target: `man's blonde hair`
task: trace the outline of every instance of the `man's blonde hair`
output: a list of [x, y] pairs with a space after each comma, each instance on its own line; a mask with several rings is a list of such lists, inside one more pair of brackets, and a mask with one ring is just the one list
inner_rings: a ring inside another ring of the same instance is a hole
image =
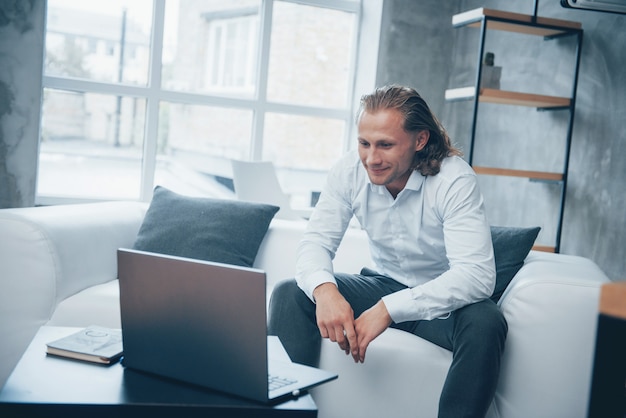
[[439, 174], [442, 160], [446, 157], [454, 155], [462, 155], [461, 151], [453, 146], [447, 133], [418, 92], [412, 88], [403, 86], [391, 85], [376, 89], [373, 93], [362, 96], [357, 121], [364, 112], [373, 113], [379, 110], [388, 109], [398, 110], [404, 116], [404, 124], [403, 129], [408, 133], [415, 133], [426, 130], [431, 133], [427, 144], [423, 149], [415, 153], [412, 168], [425, 176]]

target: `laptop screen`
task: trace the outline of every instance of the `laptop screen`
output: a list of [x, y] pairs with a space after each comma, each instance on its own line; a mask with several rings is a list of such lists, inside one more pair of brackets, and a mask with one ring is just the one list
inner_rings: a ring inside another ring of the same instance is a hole
[[266, 286], [265, 273], [259, 270], [131, 250], [119, 249], [118, 254], [118, 269], [125, 366], [165, 376], [258, 400], [266, 400], [268, 389], [267, 377]]

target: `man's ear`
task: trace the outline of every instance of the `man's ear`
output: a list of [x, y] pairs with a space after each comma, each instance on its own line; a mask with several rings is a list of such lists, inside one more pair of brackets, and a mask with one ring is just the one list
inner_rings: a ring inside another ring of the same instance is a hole
[[430, 131], [426, 129], [421, 131], [416, 134], [417, 136], [416, 147], [415, 152], [420, 151], [425, 147], [428, 142], [430, 135]]

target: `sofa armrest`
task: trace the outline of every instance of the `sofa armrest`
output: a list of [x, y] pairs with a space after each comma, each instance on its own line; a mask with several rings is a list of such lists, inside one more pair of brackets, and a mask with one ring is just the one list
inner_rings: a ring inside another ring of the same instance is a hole
[[609, 280], [596, 264], [584, 257], [531, 251], [522, 268], [516, 275], [501, 298], [500, 305], [509, 326], [499, 385], [495, 400], [500, 416], [515, 417], [522, 411], [528, 416], [583, 417], [586, 410], [594, 349], [600, 287]]
[[0, 363], [0, 385], [2, 384], [39, 327], [49, 319], [60, 301], [88, 287], [114, 279], [116, 275], [116, 248], [132, 246], [148, 205], [138, 202], [107, 202], [98, 203], [0, 210], [0, 314], [0, 353], [3, 359]]

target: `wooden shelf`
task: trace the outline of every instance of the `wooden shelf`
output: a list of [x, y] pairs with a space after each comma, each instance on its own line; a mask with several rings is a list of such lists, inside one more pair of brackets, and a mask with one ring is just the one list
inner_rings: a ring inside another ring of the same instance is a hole
[[479, 166], [472, 166], [473, 170], [478, 174], [500, 176], [519, 177], [547, 181], [562, 181], [564, 177], [563, 174], [559, 173], [535, 171], [507, 169], [503, 168], [495, 168]]
[[556, 252], [556, 248], [554, 246], [538, 245], [534, 245], [532, 248], [532, 250], [544, 252], [554, 253]]
[[475, 27], [480, 27], [483, 18], [487, 19], [487, 28], [490, 29], [507, 31], [540, 36], [553, 36], [581, 30], [582, 26], [581, 22], [576, 22], [550, 18], [536, 17], [536, 21], [533, 23], [533, 16], [523, 14], [508, 12], [485, 8], [480, 8], [454, 15], [452, 19], [452, 23], [454, 27], [466, 26]]
[[[482, 88], [480, 91], [479, 102], [524, 106], [540, 108], [565, 108], [571, 106], [571, 98], [552, 96], [515, 92], [496, 89]], [[476, 91], [475, 87], [462, 87], [464, 88], [449, 89], [445, 91], [445, 99], [450, 101], [457, 100], [468, 100], [473, 99]]]

